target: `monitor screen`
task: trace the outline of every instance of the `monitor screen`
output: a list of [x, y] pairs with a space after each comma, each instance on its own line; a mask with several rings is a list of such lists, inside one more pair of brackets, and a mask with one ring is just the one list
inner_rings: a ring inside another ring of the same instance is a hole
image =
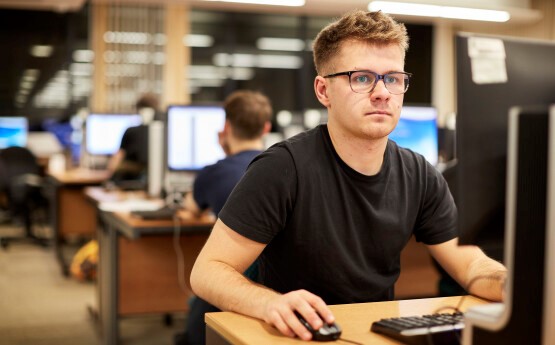
[[388, 137], [402, 147], [407, 148], [424, 156], [428, 162], [435, 166], [438, 162], [438, 142], [437, 119], [437, 112], [435, 108], [429, 107], [403, 106], [399, 121], [397, 126]]
[[475, 35], [460, 35], [456, 40], [457, 106], [456, 139], [456, 191], [455, 200], [457, 204], [459, 215], [460, 242], [464, 244], [478, 244], [485, 250], [491, 249], [490, 255], [501, 259], [504, 240], [505, 218], [508, 124], [509, 109], [514, 106], [547, 105], [555, 102], [555, 44], [551, 42], [501, 37], [482, 37]]
[[120, 148], [122, 136], [127, 128], [140, 125], [142, 121], [140, 115], [136, 114], [102, 114], [94, 113], [87, 116], [85, 126], [86, 130], [85, 134], [86, 138], [86, 149], [89, 154], [98, 155], [111, 155], [117, 152]]
[[0, 117], [0, 149], [1, 149], [13, 146], [18, 146], [25, 147], [27, 142], [28, 128], [28, 123], [27, 118], [23, 117]]
[[225, 157], [225, 154], [219, 144], [218, 133], [223, 130], [225, 121], [225, 112], [223, 108], [218, 106], [199, 106], [192, 105], [188, 106], [171, 106], [168, 108], [167, 121], [167, 162], [169, 170], [195, 171], [203, 168], [204, 166], [212, 164]]

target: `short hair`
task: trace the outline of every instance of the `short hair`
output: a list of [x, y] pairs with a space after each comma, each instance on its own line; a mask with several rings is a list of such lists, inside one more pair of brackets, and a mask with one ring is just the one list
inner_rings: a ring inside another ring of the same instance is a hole
[[226, 115], [226, 120], [228, 120], [233, 130], [234, 135], [239, 139], [249, 140], [259, 138], [263, 133], [265, 123], [271, 120], [273, 110], [270, 100], [263, 94], [257, 91], [239, 90], [230, 94], [224, 101], [224, 107]]
[[135, 105], [136, 106], [136, 110], [139, 110], [143, 108], [151, 108], [155, 110], [158, 110], [159, 102], [158, 98], [155, 94], [151, 93], [147, 93], [142, 95], [141, 96], [137, 101]]
[[337, 55], [343, 42], [351, 40], [366, 42], [372, 44], [380, 45], [397, 44], [405, 53], [408, 49], [408, 42], [409, 40], [405, 25], [397, 22], [388, 15], [380, 11], [372, 12], [358, 10], [350, 12], [323, 28], [317, 36], [313, 44], [314, 63], [318, 74], [323, 75], [325, 69], [330, 68], [329, 63], [332, 58]]

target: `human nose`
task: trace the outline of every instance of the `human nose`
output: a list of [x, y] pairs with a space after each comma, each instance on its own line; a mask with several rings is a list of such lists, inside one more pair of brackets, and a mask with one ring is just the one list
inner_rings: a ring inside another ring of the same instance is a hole
[[371, 99], [389, 99], [391, 95], [387, 88], [386, 89], [385, 83], [383, 79], [379, 80], [378, 79], [374, 88], [370, 94], [371, 95]]

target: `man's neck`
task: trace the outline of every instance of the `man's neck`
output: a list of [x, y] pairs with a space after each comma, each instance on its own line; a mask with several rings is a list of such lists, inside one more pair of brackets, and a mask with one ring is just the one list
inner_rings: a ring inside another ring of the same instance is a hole
[[370, 139], [355, 137], [349, 134], [343, 132], [338, 128], [328, 125], [328, 131], [333, 145], [340, 158], [350, 167], [361, 174], [369, 176], [376, 175], [380, 171], [383, 161], [385, 150], [387, 146], [388, 138], [386, 137], [378, 139]]
[[253, 140], [231, 140], [229, 143], [229, 155], [233, 155], [238, 153], [240, 152], [254, 150], [263, 150], [264, 147], [261, 139], [255, 139]]

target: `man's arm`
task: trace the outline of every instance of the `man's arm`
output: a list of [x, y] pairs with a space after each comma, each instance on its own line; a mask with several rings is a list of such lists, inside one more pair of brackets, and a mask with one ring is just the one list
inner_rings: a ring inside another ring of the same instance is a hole
[[463, 246], [458, 246], [458, 239], [454, 239], [440, 244], [427, 246], [431, 254], [450, 275], [464, 288], [470, 293], [480, 297], [495, 301], [501, 301], [503, 297], [503, 287], [506, 276], [506, 268], [500, 263], [486, 256], [481, 249], [476, 246], [467, 245]]
[[123, 149], [119, 149], [115, 154], [111, 156], [109, 160], [107, 165], [107, 169], [112, 173], [114, 173], [120, 165], [124, 159], [126, 155], [126, 151]]
[[235, 232], [218, 219], [205, 245], [197, 258], [190, 277], [193, 290], [197, 295], [223, 310], [232, 311], [261, 319], [277, 328], [281, 333], [290, 337], [298, 336], [305, 340], [309, 340], [312, 336], [299, 321], [293, 312], [297, 310], [316, 329], [322, 326], [322, 322], [316, 313], [316, 311], [329, 323], [334, 321], [333, 315], [321, 298], [305, 290], [292, 291], [283, 295], [249, 280], [242, 274], [263, 251], [266, 245], [251, 240]]

